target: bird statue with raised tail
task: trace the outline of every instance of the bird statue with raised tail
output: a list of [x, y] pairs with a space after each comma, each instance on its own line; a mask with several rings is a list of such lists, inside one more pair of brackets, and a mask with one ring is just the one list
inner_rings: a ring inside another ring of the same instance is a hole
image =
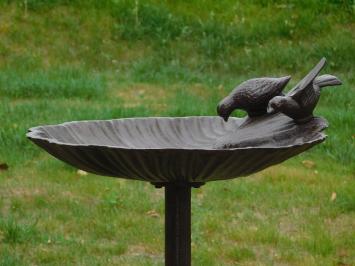
[[271, 99], [268, 105], [268, 113], [280, 112], [288, 116], [293, 119], [297, 123], [301, 124], [310, 121], [313, 117], [313, 111], [317, 104], [320, 97], [320, 92], [323, 87], [341, 85], [342, 83], [338, 78], [332, 75], [327, 74], [319, 76], [318, 75], [325, 65], [327, 60], [323, 57], [318, 64], [289, 92], [284, 96], [276, 96]]
[[236, 109], [241, 109], [247, 112], [249, 117], [261, 116], [267, 113], [267, 107], [270, 100], [276, 96], [283, 95], [282, 91], [292, 77], [289, 76], [278, 78], [271, 78], [267, 77], [261, 78], [256, 78], [248, 80], [242, 83], [238, 86], [226, 97], [218, 104], [217, 109], [217, 113], [227, 122], [230, 115]]

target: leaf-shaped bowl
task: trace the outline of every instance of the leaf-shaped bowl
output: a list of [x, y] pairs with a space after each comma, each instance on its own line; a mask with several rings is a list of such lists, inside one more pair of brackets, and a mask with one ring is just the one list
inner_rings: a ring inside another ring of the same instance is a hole
[[321, 131], [328, 126], [323, 118], [315, 118], [306, 124], [300, 125], [295, 124], [290, 118], [281, 114], [263, 116], [255, 119], [245, 118], [232, 118], [226, 123], [219, 117], [214, 116], [178, 117], [174, 118], [166, 117], [134, 118], [107, 120], [70, 122], [57, 125], [38, 126], [30, 129], [26, 136], [32, 141], [55, 157], [78, 168], [95, 174], [147, 181], [156, 183], [165, 182], [203, 182], [233, 178], [248, 175], [259, 171], [267, 167], [281, 162], [302, 152], [323, 141], [326, 136]]

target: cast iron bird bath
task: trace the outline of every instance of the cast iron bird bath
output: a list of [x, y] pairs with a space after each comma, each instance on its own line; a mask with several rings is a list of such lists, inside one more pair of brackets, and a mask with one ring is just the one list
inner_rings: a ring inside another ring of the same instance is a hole
[[221, 118], [216, 116], [178, 117], [173, 118], [167, 117], [133, 118], [109, 120], [70, 122], [62, 124], [34, 127], [29, 130], [27, 137], [36, 144], [57, 158], [80, 169], [96, 174], [150, 182], [157, 187], [165, 187], [165, 265], [183, 266], [191, 264], [191, 187], [198, 187], [208, 181], [229, 179], [241, 176], [246, 176], [281, 162], [302, 152], [323, 141], [326, 136], [321, 131], [328, 126], [323, 118], [312, 118], [304, 123], [297, 123], [291, 118], [280, 112], [272, 112], [253, 117], [231, 118], [226, 122]]

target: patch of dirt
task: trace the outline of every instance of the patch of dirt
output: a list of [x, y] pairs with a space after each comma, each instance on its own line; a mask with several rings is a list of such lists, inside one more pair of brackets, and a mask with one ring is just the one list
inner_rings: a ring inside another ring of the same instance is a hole
[[33, 189], [22, 187], [18, 187], [20, 188], [14, 188], [10, 189], [8, 194], [12, 196], [24, 198], [36, 196], [41, 195], [47, 195], [47, 194], [43, 189], [37, 188], [33, 188]]
[[144, 256], [152, 258], [158, 258], [162, 255], [161, 254], [154, 252], [148, 248], [142, 245], [134, 245], [128, 247], [127, 254], [131, 256]]
[[298, 225], [294, 222], [293, 221], [292, 217], [288, 216], [285, 216], [280, 218], [278, 227], [280, 234], [281, 234], [288, 237], [289, 239], [294, 240], [301, 235], [301, 230], [300, 230]]
[[336, 217], [332, 219], [326, 219], [325, 222], [326, 225], [330, 230], [333, 235], [338, 235], [347, 234], [352, 230], [355, 228], [355, 221], [353, 216], [351, 215], [345, 214], [341, 214]]
[[168, 100], [174, 95], [174, 90], [170, 88], [165, 87], [156, 85], [137, 83], [138, 84], [133, 84], [123, 88], [114, 88], [112, 91], [112, 96], [121, 99], [123, 103], [123, 107], [128, 108], [132, 108], [142, 106], [148, 106], [152, 107], [156, 111], [162, 110], [167, 107]]

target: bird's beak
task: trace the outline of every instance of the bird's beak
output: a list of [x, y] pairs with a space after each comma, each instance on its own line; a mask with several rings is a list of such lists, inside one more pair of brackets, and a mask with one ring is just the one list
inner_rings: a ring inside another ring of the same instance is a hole
[[230, 116], [223, 114], [225, 113], [221, 110], [221, 106], [222, 105], [218, 104], [217, 109], [217, 114], [221, 117], [222, 117], [225, 122], [227, 122], [229, 117]]

